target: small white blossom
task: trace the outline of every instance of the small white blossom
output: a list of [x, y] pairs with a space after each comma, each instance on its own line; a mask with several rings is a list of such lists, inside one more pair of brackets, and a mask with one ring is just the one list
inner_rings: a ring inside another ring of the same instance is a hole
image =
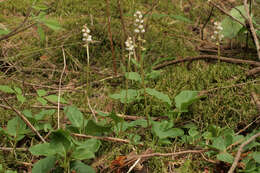
[[92, 36], [88, 33], [90, 33], [89, 27], [88, 29], [87, 25], [83, 25], [83, 29], [82, 30], [83, 36], [82, 40], [87, 43], [94, 41], [92, 40]]
[[131, 37], [128, 37], [128, 38], [125, 43], [126, 47], [126, 50], [128, 50], [130, 55], [132, 55], [134, 51], [134, 45]]
[[218, 42], [223, 41], [221, 40], [225, 37], [224, 36], [221, 32], [223, 29], [223, 27], [222, 27], [220, 22], [214, 22], [214, 28], [215, 28], [213, 36], [212, 37], [211, 36], [212, 40], [217, 40]]
[[141, 32], [144, 33], [145, 31], [145, 29], [142, 29]]
[[139, 29], [135, 29], [134, 32], [136, 33], [140, 33], [140, 30]]
[[135, 18], [134, 26], [136, 26], [136, 29], [135, 27], [134, 32], [138, 34], [139, 33], [144, 33], [145, 31], [143, 23], [144, 23], [143, 16], [141, 12], [140, 11], [136, 11], [134, 15], [134, 16], [136, 19]]

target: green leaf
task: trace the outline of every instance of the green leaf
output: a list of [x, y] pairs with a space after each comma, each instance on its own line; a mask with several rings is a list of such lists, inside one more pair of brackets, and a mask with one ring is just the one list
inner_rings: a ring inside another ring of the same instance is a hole
[[37, 93], [39, 97], [45, 96], [47, 93], [45, 90], [39, 89], [41, 90], [36, 90]]
[[77, 148], [81, 149], [79, 148], [86, 148], [90, 151], [94, 153], [98, 151], [99, 147], [101, 146], [101, 142], [99, 140], [95, 139], [89, 139], [85, 141], [82, 143], [82, 144], [77, 147]]
[[221, 153], [217, 155], [217, 159], [221, 161], [228, 162], [226, 163], [231, 163], [232, 164], [234, 159], [232, 155], [228, 153], [224, 152], [225, 153]]
[[142, 119], [138, 119], [138, 120], [133, 121], [129, 123], [130, 128], [131, 127], [140, 126], [144, 128], [148, 127], [147, 126], [147, 120]]
[[141, 82], [141, 77], [139, 73], [135, 72], [127, 72], [126, 71], [125, 76], [127, 79], [136, 81]]
[[51, 145], [48, 143], [44, 143], [42, 144], [38, 144], [33, 146], [29, 148], [29, 150], [33, 155], [38, 156], [48, 156], [55, 155], [56, 153], [56, 149], [49, 146]]
[[60, 154], [60, 155], [64, 157], [71, 147], [72, 145], [72, 139], [69, 132], [62, 129], [58, 129], [60, 130], [53, 131], [51, 135], [50, 147], [57, 150], [55, 151]]
[[19, 95], [16, 95], [18, 101], [22, 103], [23, 103], [27, 100], [26, 99], [23, 95], [17, 94]]
[[[58, 96], [56, 95], [49, 95], [43, 98], [47, 98], [46, 99], [52, 102], [58, 102]], [[60, 103], [67, 103], [67, 102], [64, 98], [60, 97]]]
[[255, 161], [260, 164], [260, 152], [256, 152], [252, 153], [252, 156]]
[[213, 138], [213, 140], [212, 147], [213, 147], [221, 151], [225, 151], [226, 149], [226, 145], [224, 139], [221, 137], [215, 137], [217, 138]]
[[77, 149], [73, 151], [72, 154], [72, 158], [78, 160], [83, 160], [88, 159], [95, 158], [95, 154], [87, 148], [75, 148]]
[[[243, 26], [229, 17], [228, 16], [222, 20], [221, 25], [223, 28], [222, 32], [221, 32], [224, 36], [225, 37], [230, 38], [234, 38], [239, 32]], [[243, 5], [239, 6], [237, 6], [236, 9], [234, 8], [230, 11], [230, 15], [238, 20], [243, 23], [245, 23], [245, 19], [241, 16], [240, 11], [245, 17], [246, 15], [246, 13]]]
[[27, 109], [26, 109], [22, 112], [25, 117], [34, 119], [34, 118], [31, 111]]
[[22, 90], [18, 87], [14, 87], [15, 92], [20, 95], [22, 94]]
[[46, 116], [50, 116], [54, 114], [54, 113], [57, 111], [53, 109], [45, 110], [45, 109], [39, 112], [39, 113], [35, 115], [35, 119], [39, 121], [39, 120], [43, 120]]
[[68, 106], [64, 108], [65, 115], [66, 115], [72, 124], [72, 126], [79, 128], [83, 128], [83, 115], [78, 109], [76, 106]]
[[130, 103], [136, 100], [138, 96], [138, 91], [133, 89], [128, 89], [127, 92], [127, 99], [126, 96], [126, 90], [121, 90], [121, 92], [117, 94], [114, 94], [108, 96], [113, 99], [120, 100], [121, 103]]
[[39, 101], [42, 105], [46, 105], [47, 103], [47, 102], [44, 98], [40, 97], [37, 97], [37, 101]]
[[0, 91], [7, 93], [15, 93], [15, 91], [13, 89], [6, 85], [0, 85]]
[[199, 131], [195, 130], [197, 129], [191, 128], [191, 130], [190, 128], [188, 132], [190, 136], [195, 137], [197, 135], [199, 135]]
[[76, 160], [78, 161], [73, 161], [71, 164], [71, 170], [73, 170], [77, 172], [78, 173], [95, 173], [95, 170], [91, 167], [85, 164], [80, 161]]
[[169, 99], [168, 95], [165, 94], [157, 91], [157, 90], [150, 88], [146, 88], [146, 92], [150, 95], [155, 97], [160, 100], [167, 103], [171, 106], [172, 103], [171, 102], [170, 97]]
[[39, 36], [40, 40], [40, 41], [43, 45], [45, 41], [46, 36], [45, 38], [45, 33], [43, 29], [40, 25], [37, 25], [37, 32]]
[[198, 92], [196, 91], [184, 90], [175, 97], [176, 109], [177, 107], [180, 112], [188, 112], [188, 106], [192, 105], [191, 104], [199, 99], [198, 96]]
[[9, 33], [10, 31], [6, 29], [0, 29], [0, 35], [5, 35]]
[[24, 134], [26, 134], [30, 132], [30, 130], [28, 129], [26, 129], [26, 124], [18, 117], [16, 117], [8, 121], [7, 126], [7, 133], [12, 136], [16, 137], [18, 141], [22, 139], [24, 136]]
[[40, 20], [40, 22], [41, 22], [45, 25], [51, 29], [55, 31], [63, 29], [59, 23], [57, 23], [59, 22], [53, 19], [49, 19], [43, 18], [38, 20]]
[[89, 120], [87, 123], [86, 127], [85, 128], [85, 129], [88, 134], [95, 135], [97, 134], [111, 131], [111, 126], [105, 126], [98, 124], [92, 120]]
[[45, 158], [40, 160], [34, 164], [32, 171], [32, 173], [47, 173], [53, 168], [54, 168], [56, 160], [56, 157], [54, 156], [49, 156]]
[[173, 138], [184, 135], [184, 131], [178, 128], [172, 128], [173, 124], [172, 122], [164, 121], [162, 122], [153, 122], [152, 125], [152, 131], [158, 138], [159, 136], [159, 139], [169, 138]]

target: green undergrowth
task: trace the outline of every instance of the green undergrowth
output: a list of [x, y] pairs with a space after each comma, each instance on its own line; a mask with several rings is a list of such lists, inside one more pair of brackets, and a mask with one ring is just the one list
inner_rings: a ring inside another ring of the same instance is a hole
[[[131, 154], [141, 154], [149, 149], [153, 152], [168, 153], [196, 149], [206, 149], [210, 151], [204, 153], [204, 158], [199, 154], [187, 154], [174, 157], [149, 157], [143, 163], [143, 168], [151, 172], [206, 172], [227, 171], [233, 161], [237, 148], [227, 148], [240, 140], [245, 140], [259, 131], [259, 123], [255, 123], [239, 134], [235, 134], [252, 122], [259, 116], [252, 98], [252, 91], [259, 95], [260, 75], [246, 77], [245, 73], [252, 67], [245, 65], [240, 65], [222, 62], [200, 60], [169, 65], [157, 71], [152, 71], [153, 67], [164, 62], [199, 55], [200, 53], [197, 49], [202, 43], [196, 27], [203, 25], [210, 11], [209, 5], [202, 0], [191, 1], [193, 4], [182, 1], [174, 3], [170, 1], [157, 3], [145, 0], [136, 1], [121, 1], [122, 8], [127, 35], [131, 35], [134, 28], [133, 16], [136, 11], [148, 12], [145, 18], [146, 31], [142, 38], [146, 41], [144, 45], [146, 49], [143, 55], [146, 91], [144, 91], [140, 64], [131, 62], [131, 76], [127, 76], [125, 64], [127, 64], [124, 33], [121, 24], [117, 1], [110, 2], [111, 24], [111, 30], [113, 38], [118, 76], [113, 77], [112, 55], [107, 27], [106, 3], [102, 1], [88, 0], [73, 0], [53, 1], [40, 1], [36, 2], [47, 7], [46, 12], [46, 19], [54, 19], [63, 29], [55, 30], [41, 23], [46, 37], [42, 39], [35, 26], [12, 37], [7, 41], [1, 42], [0, 67], [0, 95], [7, 99], [8, 103], [24, 114], [40, 132], [44, 136], [49, 132], [53, 132], [47, 139], [48, 144], [43, 144], [37, 136], [19, 119], [14, 111], [3, 108], [6, 104], [2, 98], [0, 104], [0, 147], [12, 148], [11, 152], [0, 150], [0, 171], [19, 172], [28, 171], [23, 162], [34, 164], [34, 171], [45, 169], [45, 171], [60, 172], [84, 169], [98, 172], [102, 170], [106, 172], [112, 169], [114, 162], [121, 156], [127, 156]], [[21, 1], [17, 3], [7, 0], [0, 3], [0, 24], [12, 31], [22, 20], [27, 8], [35, 1]], [[95, 122], [86, 97], [86, 79], [87, 53], [82, 41], [82, 27], [85, 23], [88, 26], [95, 42], [90, 44], [90, 62], [91, 70], [88, 91], [88, 96], [91, 107], [98, 112], [96, 116], [100, 123]], [[238, 169], [249, 172], [259, 171], [259, 138], [248, 146], [247, 150], [249, 154], [242, 159], [243, 166]], [[57, 131], [57, 105], [59, 81], [63, 65], [63, 49], [66, 56], [66, 70], [63, 76], [62, 86], [68, 86], [61, 94], [61, 129]], [[97, 136], [108, 136], [130, 140], [128, 144], [116, 142], [71, 137], [73, 132]], [[255, 53], [249, 52], [247, 58], [242, 51], [231, 56], [254, 60]], [[124, 120], [115, 114], [123, 114], [142, 117], [138, 120]], [[214, 20], [221, 20], [225, 17], [216, 10], [213, 15]], [[209, 22], [205, 36], [209, 36], [214, 23]], [[146, 110], [150, 118], [160, 118], [155, 121], [145, 119]], [[128, 78], [128, 92], [126, 96], [125, 78]], [[14, 148], [29, 148], [29, 151], [22, 152]], [[214, 45], [210, 39], [206, 37], [207, 43]], [[7, 67], [10, 63], [14, 65], [6, 72]], [[217, 161], [211, 164], [206, 158]], [[119, 170], [127, 172], [127, 167]], [[56, 152], [52, 147], [58, 146]], [[40, 167], [47, 164], [46, 168]], [[33, 9], [34, 14], [38, 11]]]

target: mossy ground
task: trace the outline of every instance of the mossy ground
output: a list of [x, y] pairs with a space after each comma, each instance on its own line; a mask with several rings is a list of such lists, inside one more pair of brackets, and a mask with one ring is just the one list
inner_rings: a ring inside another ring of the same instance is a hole
[[[65, 30], [55, 32], [44, 27], [47, 38], [45, 42], [41, 43], [35, 27], [29, 29], [12, 37], [8, 40], [1, 42], [1, 56], [0, 63], [4, 61], [14, 65], [7, 73], [0, 72], [0, 84], [20, 86], [27, 95], [28, 101], [22, 105], [16, 101], [15, 97], [8, 96], [9, 102], [19, 110], [28, 108], [33, 110], [36, 103], [35, 96], [35, 89], [43, 88], [50, 92], [57, 92], [60, 74], [63, 67], [62, 46], [66, 52], [67, 68], [62, 85], [70, 85], [71, 90], [65, 91], [63, 97], [70, 103], [87, 110], [84, 95], [84, 88], [76, 88], [85, 84], [86, 51], [82, 44], [82, 35], [81, 31], [83, 24], [87, 23], [94, 38], [98, 42], [90, 45], [90, 59], [92, 71], [91, 81], [97, 81], [113, 74], [112, 61], [112, 56], [107, 28], [106, 2], [102, 1], [90, 0], [70, 0], [54, 1], [43, 2], [50, 6], [48, 16], [57, 19]], [[200, 91], [224, 87], [208, 93], [205, 98], [193, 104], [188, 113], [182, 114], [181, 119], [175, 123], [177, 127], [193, 121], [203, 133], [210, 125], [216, 125], [222, 127], [229, 127], [238, 131], [254, 120], [257, 115], [256, 108], [251, 99], [251, 92], [259, 93], [260, 78], [256, 76], [247, 78], [244, 73], [251, 68], [245, 65], [237, 65], [221, 62], [195, 61], [191, 63], [180, 63], [163, 68], [160, 78], [146, 85], [168, 94], [172, 101], [178, 93], [184, 90], [193, 90]], [[150, 67], [154, 63], [165, 58], [177, 59], [189, 56], [194, 56], [200, 53], [196, 48], [202, 43], [196, 28], [204, 23], [210, 11], [209, 5], [203, 0], [194, 0], [191, 5], [188, 1], [161, 1], [153, 7], [155, 2], [142, 0], [136, 1], [122, 1], [121, 5], [124, 16], [127, 34], [132, 34], [133, 26], [133, 14], [135, 10], [150, 11], [145, 20], [147, 31], [144, 36], [147, 53], [145, 57], [145, 66]], [[168, 157], [156, 157], [150, 158], [144, 163], [150, 172], [168, 172], [170, 166], [176, 163], [178, 168], [174, 170], [178, 172], [201, 172], [206, 168], [214, 171], [215, 165], [203, 160], [197, 155], [186, 155], [188, 156], [174, 158]], [[112, 111], [113, 107], [118, 113], [122, 113], [123, 105], [109, 98], [108, 95], [116, 92], [125, 87], [123, 78], [116, 78], [95, 84], [91, 90], [91, 104], [96, 110]], [[27, 9], [33, 1], [26, 0], [12, 1], [8, 0], [0, 2], [0, 19], [1, 23], [11, 30], [17, 26], [23, 19]], [[118, 73], [122, 72], [121, 66], [123, 57], [128, 53], [124, 50], [124, 35], [120, 20], [118, 8], [116, 1], [112, 1], [110, 6], [111, 14], [111, 28], [117, 61]], [[107, 142], [103, 142], [102, 146], [97, 154], [97, 158], [104, 158], [104, 165], [108, 165], [112, 160], [121, 155], [127, 155], [133, 151], [133, 145]], [[137, 152], [142, 152], [149, 148], [162, 153], [188, 149], [188, 147], [174, 140], [172, 144], [163, 147], [155, 145], [150, 133], [143, 131], [145, 147], [136, 147]], [[31, 156], [18, 152], [16, 156], [12, 154], [0, 151], [0, 163], [10, 168], [19, 169], [20, 165], [17, 161], [30, 162]], [[167, 106], [155, 99], [149, 97], [148, 108], [151, 116], [157, 117], [167, 114]], [[128, 104], [126, 114], [143, 116], [143, 103], [139, 104]], [[11, 111], [0, 108], [0, 117], [1, 127], [5, 127], [8, 120], [16, 115]], [[174, 15], [186, 16], [191, 22], [185, 22], [175, 19]], [[1, 146], [11, 146], [7, 139], [0, 138]], [[212, 19], [217, 20], [223, 17], [219, 12], [215, 11]], [[119, 137], [126, 138], [127, 134], [135, 131], [131, 130]], [[249, 127], [248, 132], [258, 128], [259, 127]], [[240, 86], [233, 86], [240, 83], [246, 83]], [[48, 60], [41, 60], [43, 55]], [[211, 28], [212, 22], [206, 27]], [[206, 38], [209, 44], [211, 39]], [[246, 59], [253, 58], [242, 56]]]

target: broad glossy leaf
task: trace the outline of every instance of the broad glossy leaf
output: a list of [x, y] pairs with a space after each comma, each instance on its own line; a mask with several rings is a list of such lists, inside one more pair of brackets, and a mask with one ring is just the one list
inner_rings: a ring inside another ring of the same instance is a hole
[[232, 155], [228, 153], [224, 152], [225, 153], [221, 153], [217, 155], [217, 159], [221, 161], [228, 162], [226, 163], [231, 163], [232, 164], [234, 159]]
[[101, 145], [101, 142], [99, 140], [95, 139], [89, 139], [87, 140], [83, 142], [81, 142], [83, 143], [76, 148], [82, 149], [80, 148], [86, 148], [90, 151], [94, 153], [95, 151], [96, 153]]
[[197, 91], [183, 90], [185, 91], [180, 91], [182, 92], [178, 94], [175, 98], [176, 107], [176, 109], [177, 107], [180, 112], [188, 112], [188, 107], [194, 102], [198, 100], [198, 93]]
[[160, 100], [167, 103], [171, 106], [172, 103], [171, 102], [170, 97], [169, 99], [168, 95], [165, 94], [154, 89], [150, 88], [146, 88], [146, 92], [150, 95], [155, 97]]
[[213, 147], [221, 151], [222, 151], [226, 150], [226, 146], [225, 141], [222, 137], [215, 137], [217, 138], [213, 138], [213, 140], [212, 147]]
[[57, 153], [58, 153], [63, 156], [68, 152], [72, 145], [72, 139], [69, 132], [62, 129], [58, 129], [60, 130], [57, 130], [53, 132], [52, 131], [51, 137], [50, 146], [52, 149], [56, 149]]
[[65, 114], [72, 124], [72, 126], [79, 128], [83, 128], [83, 115], [80, 111], [76, 106], [68, 106], [64, 108], [64, 110]]
[[54, 114], [54, 113], [57, 111], [53, 109], [45, 110], [45, 109], [39, 112], [39, 113], [35, 115], [35, 119], [38, 120], [43, 120], [46, 116], [50, 116]]
[[56, 157], [54, 156], [49, 156], [45, 158], [40, 160], [34, 164], [32, 171], [32, 173], [47, 173], [53, 168], [54, 168], [56, 160]]
[[[225, 36], [224, 37], [230, 38], [234, 38], [236, 36], [243, 26], [229, 17], [228, 16], [221, 22], [221, 26], [223, 27], [223, 29], [221, 33]], [[243, 23], [245, 22], [245, 19], [241, 16], [240, 11], [245, 17], [246, 15], [246, 13], [243, 5], [239, 6], [237, 6], [236, 9], [234, 8], [230, 11], [230, 15], [237, 19], [238, 20]]]
[[80, 161], [76, 160], [78, 161], [73, 161], [71, 164], [71, 170], [73, 170], [77, 172], [78, 173], [95, 173], [95, 170], [91, 167], [85, 164]]
[[94, 152], [90, 151], [88, 148], [75, 148], [77, 149], [73, 150], [72, 154], [72, 158], [76, 159], [77, 160], [84, 160], [88, 159], [95, 158], [95, 156]]
[[41, 143], [43, 144], [38, 144], [33, 146], [29, 148], [29, 150], [33, 155], [38, 156], [48, 156], [55, 155], [56, 153], [56, 149], [52, 147], [51, 148], [49, 143]]
[[7, 133], [12, 136], [16, 136], [17, 138], [17, 140], [21, 140], [24, 136], [24, 134], [26, 134], [30, 132], [30, 130], [28, 129], [26, 129], [26, 125], [20, 118], [16, 117], [8, 121], [7, 126]]
[[13, 89], [6, 85], [0, 85], [0, 91], [7, 93], [15, 93], [15, 91]]
[[180, 136], [182, 136], [184, 133], [184, 131], [178, 128], [172, 128], [173, 124], [170, 122], [164, 121], [162, 122], [153, 122], [152, 125], [152, 131], [155, 135], [159, 137], [159, 139], [168, 138], [174, 138]]

